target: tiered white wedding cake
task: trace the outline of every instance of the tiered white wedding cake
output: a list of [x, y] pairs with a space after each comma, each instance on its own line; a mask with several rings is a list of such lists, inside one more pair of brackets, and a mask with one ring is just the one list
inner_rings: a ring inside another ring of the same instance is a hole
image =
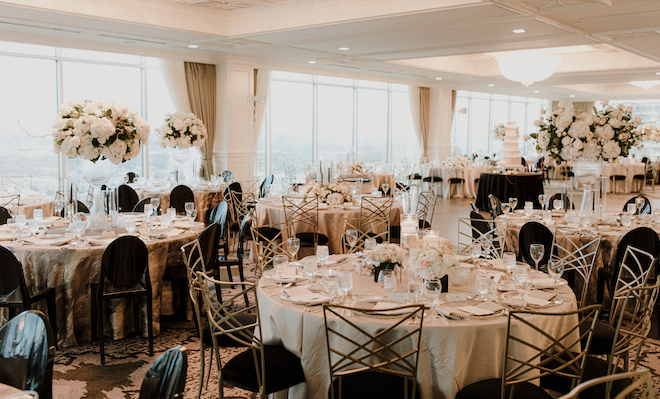
[[518, 130], [515, 126], [515, 122], [508, 122], [507, 124], [505, 136], [504, 141], [504, 146], [503, 161], [506, 166], [521, 166], [521, 157], [519, 149], [518, 138]]

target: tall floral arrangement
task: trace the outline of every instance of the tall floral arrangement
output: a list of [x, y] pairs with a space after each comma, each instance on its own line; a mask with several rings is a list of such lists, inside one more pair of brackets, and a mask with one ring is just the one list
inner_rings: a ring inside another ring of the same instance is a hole
[[493, 130], [493, 137], [495, 140], [499, 140], [503, 141], [505, 138], [506, 130], [506, 126], [502, 123], [496, 124]]
[[660, 142], [660, 125], [652, 126], [648, 124], [639, 127], [640, 141], [653, 141]]
[[138, 116], [135, 110], [130, 111], [125, 107], [115, 102], [105, 102], [93, 103], [88, 98], [81, 102], [75, 101], [69, 102], [68, 106], [63, 104], [59, 108], [59, 112], [55, 120], [52, 131], [55, 153], [62, 153], [70, 158], [80, 157], [95, 162], [101, 159], [107, 159], [116, 165], [138, 156], [141, 150], [141, 142], [147, 142], [150, 134], [150, 127], [146, 120]]
[[427, 280], [439, 279], [449, 274], [452, 267], [458, 266], [458, 262], [454, 256], [455, 250], [455, 246], [445, 238], [439, 237], [440, 240], [432, 245], [423, 244], [422, 249], [412, 255], [410, 261], [410, 269], [414, 274]]
[[640, 133], [636, 130], [641, 119], [632, 115], [633, 107], [627, 107], [621, 104], [616, 107], [609, 106], [606, 99], [601, 110], [594, 109], [595, 114], [577, 112], [573, 109], [566, 109], [564, 101], [558, 104], [559, 109], [546, 117], [542, 115], [534, 124], [540, 131], [529, 136], [537, 140], [537, 151], [543, 155], [547, 160], [554, 159], [559, 163], [579, 158], [613, 160], [621, 156], [628, 156], [630, 149], [640, 144]]
[[192, 146], [201, 147], [204, 143], [207, 136], [207, 131], [205, 126], [201, 120], [192, 113], [177, 112], [173, 114], [167, 112], [165, 122], [160, 128], [155, 130], [158, 134], [158, 144], [162, 147], [177, 147], [182, 149], [186, 149]]

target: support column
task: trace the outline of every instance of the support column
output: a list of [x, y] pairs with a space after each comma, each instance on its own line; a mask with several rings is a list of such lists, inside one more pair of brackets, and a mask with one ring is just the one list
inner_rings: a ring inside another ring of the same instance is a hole
[[245, 61], [229, 59], [220, 63], [216, 64], [218, 101], [217, 102], [217, 128], [213, 154], [214, 166], [217, 175], [226, 170], [230, 170], [234, 175], [236, 181], [252, 179], [252, 159], [253, 145], [251, 137], [252, 127], [252, 103], [251, 99], [254, 85], [254, 64]]
[[451, 94], [451, 89], [446, 87], [430, 87], [430, 108], [428, 156], [431, 158], [437, 158], [443, 160], [450, 156], [451, 150], [451, 138], [452, 116], [451, 105], [452, 107]]

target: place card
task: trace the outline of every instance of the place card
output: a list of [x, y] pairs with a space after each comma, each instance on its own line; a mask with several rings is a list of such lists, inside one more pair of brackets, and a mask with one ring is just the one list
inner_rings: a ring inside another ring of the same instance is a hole
[[388, 297], [388, 299], [392, 302], [396, 302], [403, 303], [408, 302], [409, 298], [409, 297], [408, 293], [390, 293]]
[[466, 299], [466, 295], [463, 293], [455, 293], [451, 294], [447, 293], [445, 297], [445, 300], [449, 302], [456, 302], [465, 301]]

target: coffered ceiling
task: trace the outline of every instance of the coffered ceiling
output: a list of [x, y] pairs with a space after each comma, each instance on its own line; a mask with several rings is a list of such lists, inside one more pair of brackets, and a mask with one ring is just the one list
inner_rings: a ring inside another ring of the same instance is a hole
[[[154, 55], [211, 59], [220, 59], [226, 56], [241, 57], [257, 64], [293, 70], [345, 75], [358, 73], [393, 81], [404, 80], [424, 85], [439, 84], [459, 88], [558, 98], [575, 95], [575, 99], [629, 98], [660, 98], [660, 86], [645, 90], [630, 85], [629, 81], [660, 80], [660, 0], [332, 0], [118, 0], [103, 3], [78, 0], [0, 1], [0, 40], [6, 40], [100, 49]], [[535, 83], [528, 88], [503, 78], [494, 58], [507, 52], [530, 50], [561, 55], [557, 72], [547, 80]]]

